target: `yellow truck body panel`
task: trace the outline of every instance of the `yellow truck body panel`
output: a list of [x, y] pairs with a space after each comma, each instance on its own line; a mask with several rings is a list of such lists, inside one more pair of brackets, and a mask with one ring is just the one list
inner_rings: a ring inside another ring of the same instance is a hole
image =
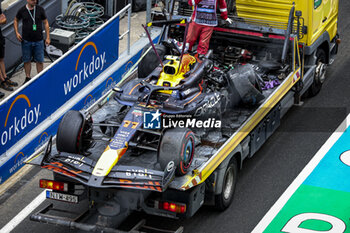
[[337, 24], [339, 0], [236, 0], [237, 13], [239, 17], [279, 22], [283, 23], [287, 23], [290, 10], [294, 2], [296, 11], [301, 11], [304, 19], [304, 25], [307, 26], [307, 33], [300, 42], [310, 46], [327, 30], [331, 41], [336, 36], [337, 32]]

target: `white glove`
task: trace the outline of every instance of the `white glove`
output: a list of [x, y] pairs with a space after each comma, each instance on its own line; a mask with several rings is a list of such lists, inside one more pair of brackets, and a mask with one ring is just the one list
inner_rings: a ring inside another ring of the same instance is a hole
[[230, 18], [226, 18], [228, 19], [224, 20], [230, 24], [234, 23], [233, 22]]

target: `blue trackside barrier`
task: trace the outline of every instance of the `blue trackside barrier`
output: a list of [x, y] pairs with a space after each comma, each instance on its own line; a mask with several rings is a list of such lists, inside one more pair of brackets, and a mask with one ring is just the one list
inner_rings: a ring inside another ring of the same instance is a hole
[[143, 40], [133, 51], [130, 55], [124, 53], [118, 61], [119, 35], [119, 16], [116, 15], [99, 29], [54, 63], [32, 81], [3, 101], [0, 106], [0, 184], [2, 183], [23, 166], [23, 161], [33, 154], [36, 150], [46, 143], [50, 136], [56, 135], [59, 122], [64, 113], [70, 109], [86, 109], [112, 88], [140, 57], [143, 47], [147, 45], [147, 40]]

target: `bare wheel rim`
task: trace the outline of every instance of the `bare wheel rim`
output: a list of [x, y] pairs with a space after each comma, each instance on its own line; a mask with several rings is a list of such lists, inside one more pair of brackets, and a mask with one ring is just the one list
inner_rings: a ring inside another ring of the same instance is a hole
[[323, 83], [325, 81], [326, 69], [327, 65], [321, 61], [319, 61], [316, 68], [316, 74], [320, 83]]
[[232, 190], [234, 178], [233, 168], [230, 166], [226, 172], [225, 176], [224, 185], [223, 196], [225, 200], [229, 200], [232, 195]]
[[189, 167], [190, 163], [191, 165], [193, 154], [193, 148], [191, 139], [189, 139], [186, 145], [183, 155], [183, 162], [185, 166], [185, 167]]

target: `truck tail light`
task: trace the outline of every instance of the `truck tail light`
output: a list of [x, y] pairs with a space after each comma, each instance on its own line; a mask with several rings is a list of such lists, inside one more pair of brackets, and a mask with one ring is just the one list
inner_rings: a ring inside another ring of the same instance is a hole
[[40, 188], [50, 189], [58, 191], [62, 191], [67, 192], [68, 190], [68, 183], [61, 182], [49, 180], [45, 180], [41, 179], [40, 182]]
[[180, 213], [182, 214], [186, 212], [186, 204], [178, 203], [163, 201], [155, 201], [155, 208], [160, 209], [161, 209], [172, 212], [176, 213]]

